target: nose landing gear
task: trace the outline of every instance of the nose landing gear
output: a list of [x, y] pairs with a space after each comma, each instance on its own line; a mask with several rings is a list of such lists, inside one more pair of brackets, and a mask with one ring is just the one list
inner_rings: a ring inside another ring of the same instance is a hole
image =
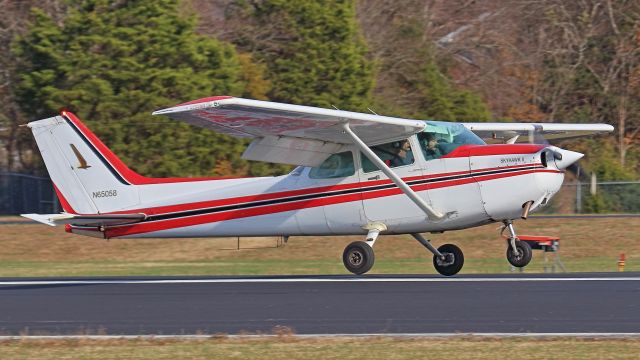
[[508, 245], [506, 253], [507, 261], [515, 267], [524, 267], [529, 264], [532, 258], [532, 250], [529, 244], [525, 242], [518, 240], [511, 220], [505, 220], [503, 230], [508, 229], [510, 234], [508, 241]]

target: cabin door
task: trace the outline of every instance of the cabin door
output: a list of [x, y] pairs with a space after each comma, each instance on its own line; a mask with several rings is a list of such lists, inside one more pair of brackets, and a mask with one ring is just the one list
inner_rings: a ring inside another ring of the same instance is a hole
[[[368, 159], [364, 155], [360, 154], [361, 161], [360, 178], [363, 189], [363, 204], [366, 217], [369, 222], [380, 221], [391, 227], [408, 221], [424, 219], [426, 215], [380, 170]], [[420, 183], [423, 179], [423, 171], [421, 167], [422, 162], [420, 158], [415, 156], [415, 149], [418, 149], [414, 136], [406, 140], [370, 147], [374, 152], [399, 176], [415, 190], [425, 201], [430, 202], [427, 190], [420, 191]]]

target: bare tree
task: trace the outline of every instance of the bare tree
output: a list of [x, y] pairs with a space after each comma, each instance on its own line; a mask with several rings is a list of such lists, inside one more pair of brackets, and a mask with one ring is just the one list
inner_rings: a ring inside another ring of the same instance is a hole
[[[554, 119], [557, 112], [566, 112], [567, 108], [588, 107], [595, 120], [615, 124], [619, 133], [617, 139], [620, 163], [624, 166], [627, 152], [635, 145], [640, 127], [640, 105], [636, 99], [640, 90], [637, 76], [640, 68], [640, 3], [634, 1], [584, 0], [573, 2], [566, 2], [558, 0], [540, 1], [536, 6], [541, 7], [538, 11], [543, 16], [538, 30], [542, 65], [552, 75], [540, 84], [540, 96], [542, 105], [549, 107]], [[588, 84], [591, 88], [587, 89], [580, 82]]]
[[[636, 146], [640, 129], [640, 105], [637, 100], [640, 93], [640, 1], [584, 0], [571, 1], [555, 0], [437, 1], [402, 1], [380, 0], [359, 2], [359, 16], [361, 25], [372, 51], [372, 56], [382, 63], [376, 92], [390, 98], [402, 88], [402, 79], [411, 78], [413, 67], [406, 65], [421, 60], [416, 55], [422, 47], [435, 46], [438, 59], [448, 59], [448, 74], [460, 85], [482, 94], [496, 117], [516, 118], [520, 120], [551, 121], [575, 121], [581, 118], [574, 118], [579, 110], [586, 109], [590, 117], [588, 121], [608, 122], [616, 126], [620, 163], [624, 165], [627, 152]], [[407, 37], [388, 31], [394, 27], [414, 31], [419, 27], [420, 37]], [[405, 93], [399, 104], [411, 105], [411, 94]]]

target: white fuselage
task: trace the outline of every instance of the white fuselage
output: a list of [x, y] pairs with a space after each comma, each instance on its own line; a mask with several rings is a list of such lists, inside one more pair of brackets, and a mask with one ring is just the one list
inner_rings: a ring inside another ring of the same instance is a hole
[[[317, 179], [309, 177], [310, 168], [302, 166], [286, 176], [262, 178], [217, 180], [137, 185], [136, 198], [144, 207], [134, 205], [118, 212], [126, 213], [141, 212], [149, 217], [142, 223], [110, 227], [102, 235], [94, 229], [73, 227], [72, 232], [86, 235], [110, 237], [198, 237], [298, 235], [342, 235], [367, 234], [366, 225], [376, 222], [385, 223], [388, 233], [410, 233], [462, 229], [501, 220], [519, 218], [524, 202], [533, 201], [532, 211], [546, 203], [560, 188], [565, 174], [552, 163], [544, 165], [541, 156], [544, 147], [535, 145], [486, 145], [458, 151], [456, 155], [428, 161], [417, 152], [414, 164], [394, 168], [395, 172], [421, 197], [434, 208], [447, 215], [439, 221], [432, 221], [380, 171], [364, 172], [360, 163], [362, 154], [352, 148], [356, 167], [355, 174], [341, 178]], [[412, 145], [417, 148], [416, 138], [411, 137]]]

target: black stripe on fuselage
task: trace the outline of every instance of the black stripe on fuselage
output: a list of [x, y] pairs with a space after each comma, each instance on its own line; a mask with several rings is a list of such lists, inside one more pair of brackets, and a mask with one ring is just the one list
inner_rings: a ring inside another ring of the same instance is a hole
[[[300, 201], [312, 200], [325, 197], [371, 192], [376, 191], [397, 188], [396, 184], [392, 183], [390, 184], [379, 185], [350, 189], [324, 192], [311, 194], [292, 196], [283, 198], [257, 201], [246, 203], [220, 206], [200, 209], [188, 210], [149, 216], [143, 222], [159, 221], [184, 217], [196, 216], [236, 210], [246, 209], [256, 207], [281, 204]], [[535, 165], [526, 167], [505, 169], [492, 170], [480, 172], [446, 176], [437, 178], [421, 179], [406, 182], [408, 185], [413, 186], [454, 180], [506, 173], [531, 170], [540, 169], [545, 169], [540, 165]]]
[[92, 151], [117, 180], [124, 185], [131, 185], [131, 183], [126, 180], [113, 166], [95, 147], [86, 137], [74, 123], [65, 116], [62, 116], [65, 120], [76, 133]]

